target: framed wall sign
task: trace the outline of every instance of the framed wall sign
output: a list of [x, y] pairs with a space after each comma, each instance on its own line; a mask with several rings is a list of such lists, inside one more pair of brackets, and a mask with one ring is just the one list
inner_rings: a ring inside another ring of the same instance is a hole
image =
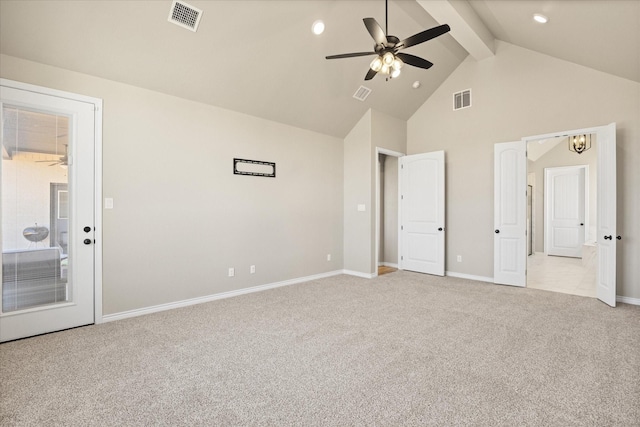
[[276, 165], [274, 162], [270, 162], [233, 158], [233, 173], [239, 175], [245, 175], [276, 178]]

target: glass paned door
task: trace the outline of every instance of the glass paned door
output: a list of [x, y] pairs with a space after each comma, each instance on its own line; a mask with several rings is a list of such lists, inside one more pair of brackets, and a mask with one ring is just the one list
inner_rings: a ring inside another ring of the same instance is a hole
[[0, 194], [0, 214], [1, 218], [0, 239], [2, 243], [2, 285], [0, 313], [0, 342], [93, 323], [94, 317], [94, 272], [94, 108], [92, 104], [36, 92], [2, 86], [1, 106], [2, 124], [2, 152]]
[[[2, 313], [72, 301], [72, 288], [67, 287], [68, 249], [66, 238], [68, 231], [68, 218], [59, 218], [60, 187], [66, 191], [68, 184], [68, 174], [69, 116], [53, 113], [36, 111], [5, 104], [2, 111], [3, 119], [2, 202]], [[57, 201], [53, 205], [51, 199]]]

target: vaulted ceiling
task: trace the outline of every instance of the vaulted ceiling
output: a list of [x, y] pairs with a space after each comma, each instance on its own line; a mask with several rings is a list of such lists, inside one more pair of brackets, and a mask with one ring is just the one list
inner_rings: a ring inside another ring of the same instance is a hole
[[[372, 16], [384, 27], [386, 6], [383, 0], [250, 0], [216, 1], [186, 0], [189, 4], [203, 11], [198, 31], [192, 32], [168, 22], [171, 0], [144, 1], [86, 0], [63, 1], [0, 0], [0, 53], [125, 83], [343, 138], [369, 107], [401, 119], [408, 119], [469, 54], [473, 60], [485, 60], [494, 54], [497, 39], [640, 83], [640, 0], [521, 0], [393, 0], [389, 2], [388, 31], [401, 39], [445, 22], [451, 26], [451, 33], [406, 50], [435, 64], [429, 71], [406, 66], [398, 79], [387, 81], [379, 75], [365, 83], [364, 78], [372, 57], [326, 60], [326, 55], [372, 50], [374, 44], [361, 19]], [[318, 36], [311, 33], [311, 24], [319, 18], [326, 23], [326, 31]], [[362, 84], [373, 91], [364, 102], [352, 97]], [[549, 22], [543, 26], [532, 20], [534, 12], [549, 16]], [[417, 90], [411, 86], [416, 80], [422, 83]]]

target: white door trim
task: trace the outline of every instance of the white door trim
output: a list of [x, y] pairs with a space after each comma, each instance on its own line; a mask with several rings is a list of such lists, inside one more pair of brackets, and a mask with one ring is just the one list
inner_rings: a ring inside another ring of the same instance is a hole
[[94, 234], [96, 243], [94, 246], [94, 323], [102, 323], [102, 212], [102, 126], [103, 122], [102, 117], [102, 105], [103, 103], [101, 99], [73, 93], [6, 79], [0, 78], [0, 85], [16, 89], [77, 101], [88, 103], [94, 105], [94, 146], [95, 150], [94, 161], [95, 181], [94, 196], [94, 218], [95, 230]]

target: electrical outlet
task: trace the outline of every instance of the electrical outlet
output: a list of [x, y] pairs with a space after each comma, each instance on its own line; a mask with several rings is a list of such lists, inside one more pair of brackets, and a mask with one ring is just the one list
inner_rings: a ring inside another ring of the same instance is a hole
[[233, 277], [235, 276], [235, 272], [234, 268], [229, 268], [228, 271], [228, 277]]
[[250, 268], [250, 274], [255, 274], [256, 271], [255, 266], [256, 265], [251, 265]]
[[462, 257], [461, 255], [457, 255], [457, 262], [462, 262]]
[[327, 254], [327, 261], [331, 261], [331, 254]]

